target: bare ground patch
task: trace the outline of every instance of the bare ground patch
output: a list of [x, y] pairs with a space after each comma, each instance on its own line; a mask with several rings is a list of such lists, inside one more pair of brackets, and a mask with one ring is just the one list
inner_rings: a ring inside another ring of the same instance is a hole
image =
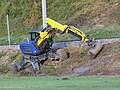
[[[58, 60], [59, 61], [50, 60], [46, 60], [41, 66], [40, 70], [40, 75], [71, 75], [75, 76], [88, 75], [120, 75], [120, 42], [114, 42], [112, 43], [106, 44], [103, 49], [97, 57], [98, 58], [92, 59], [90, 59], [89, 55], [87, 53], [88, 48], [87, 46], [71, 47], [67, 47], [63, 49], [68, 53], [68, 59]], [[13, 49], [7, 48], [3, 49], [3, 47], [0, 51], [0, 70], [1, 74], [6, 73], [4, 74], [9, 74], [9, 72], [7, 72], [7, 67], [12, 64], [17, 63], [21, 60], [22, 56], [22, 55], [21, 51], [17, 48], [11, 48]], [[13, 73], [13, 74], [18, 75], [22, 75], [24, 76], [29, 75], [28, 71], [30, 70], [26, 69], [25, 70], [18, 72]]]

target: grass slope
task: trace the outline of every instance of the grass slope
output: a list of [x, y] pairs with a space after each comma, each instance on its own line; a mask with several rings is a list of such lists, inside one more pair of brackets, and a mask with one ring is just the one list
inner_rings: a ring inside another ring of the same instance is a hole
[[[84, 32], [88, 34], [90, 33], [97, 38], [102, 38], [117, 37], [119, 36], [120, 38], [120, 35], [118, 35], [119, 31], [119, 13], [120, 8], [119, 5], [119, 0], [114, 0], [116, 1], [110, 0], [66, 0], [48, 0], [47, 3], [47, 16], [53, 19], [54, 20], [59, 22], [63, 24], [68, 24], [76, 26], [76, 27], [81, 29]], [[8, 43], [7, 39], [6, 20], [6, 16], [8, 13], [9, 17], [10, 27], [11, 43], [14, 44], [18, 44], [24, 41], [26, 41], [26, 37], [28, 37], [28, 31], [36, 28], [40, 28], [42, 25], [42, 18], [41, 5], [41, 1], [39, 0], [0, 0], [0, 33], [0, 45], [2, 44], [6, 44]], [[106, 26], [100, 30], [96, 30], [100, 28], [93, 29], [95, 28], [89, 28], [90, 31], [86, 31], [84, 27], [82, 26], [87, 26], [96, 25], [97, 23], [102, 24], [108, 25], [107, 28], [107, 29], [111, 29], [110, 30], [109, 34], [106, 30]], [[59, 37], [61, 41], [67, 38], [68, 39], [72, 39], [74, 38], [68, 35], [63, 35], [63, 38]], [[110, 26], [109, 23], [112, 23], [113, 26]], [[116, 27], [117, 28], [117, 32], [116, 29]], [[104, 35], [101, 34], [105, 33], [104, 34]], [[118, 31], [117, 35], [116, 34]]]
[[19, 89], [25, 90], [29, 90], [27, 89], [32, 90], [119, 90], [120, 88], [120, 84], [119, 86], [120, 81], [120, 77], [100, 77], [95, 76], [91, 77], [68, 77], [69, 80], [63, 80], [63, 78], [61, 77], [0, 77], [0, 89], [2, 90], [6, 89], [4, 90], [21, 90]]

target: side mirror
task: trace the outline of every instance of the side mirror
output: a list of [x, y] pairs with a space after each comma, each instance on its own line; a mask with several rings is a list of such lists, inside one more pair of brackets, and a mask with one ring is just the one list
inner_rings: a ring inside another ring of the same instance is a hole
[[27, 36], [27, 42], [29, 42], [29, 38]]

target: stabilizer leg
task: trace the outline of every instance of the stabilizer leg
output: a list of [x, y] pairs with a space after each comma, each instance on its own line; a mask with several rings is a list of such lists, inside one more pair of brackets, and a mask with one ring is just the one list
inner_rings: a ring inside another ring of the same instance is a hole
[[37, 75], [39, 72], [39, 65], [38, 58], [32, 58], [31, 57], [30, 62], [34, 70], [34, 75]]
[[[17, 70], [18, 71], [22, 70], [24, 65], [26, 64], [26, 62], [24, 57], [23, 55], [21, 62], [20, 60], [20, 64], [15, 64], [15, 66]], [[27, 60], [27, 59], [26, 58], [26, 60]]]
[[23, 55], [21, 62], [19, 63], [21, 64], [16, 64], [15, 66], [18, 72], [19, 71], [21, 70], [25, 68], [23, 67], [28, 63], [30, 63], [32, 66], [34, 71], [34, 75], [37, 75], [39, 72], [39, 65], [38, 58], [34, 57], [25, 58]]

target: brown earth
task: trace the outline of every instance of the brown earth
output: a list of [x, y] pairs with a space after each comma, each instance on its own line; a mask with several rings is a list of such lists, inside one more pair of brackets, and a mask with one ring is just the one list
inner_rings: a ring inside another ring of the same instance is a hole
[[[90, 26], [88, 27], [97, 26], [110, 26], [116, 24], [120, 24], [120, 19], [119, 21], [120, 15], [120, 6], [119, 8], [120, 4], [120, 0], [98, 0], [94, 1], [96, 2], [96, 8], [94, 8], [91, 12], [84, 14], [80, 14], [77, 18], [70, 22], [70, 25], [77, 26], [75, 27], [86, 26]], [[90, 17], [93, 15], [92, 20]], [[103, 6], [106, 5], [105, 7]]]
[[[120, 42], [115, 42], [113, 43], [105, 44], [103, 49], [97, 57], [98, 58], [92, 59], [89, 58], [91, 57], [87, 54], [88, 48], [88, 46], [72, 47], [67, 47], [63, 49], [68, 53], [69, 58], [65, 60], [60, 60], [56, 61], [46, 60], [41, 66], [40, 70], [40, 75], [69, 75], [73, 76], [88, 75], [120, 75]], [[7, 68], [9, 65], [14, 64], [20, 62], [21, 58], [22, 58], [22, 54], [19, 49], [8, 49], [10, 48], [3, 49], [3, 47], [0, 51], [0, 73], [3, 74], [11, 74], [8, 70]], [[30, 75], [28, 71], [28, 69], [24, 69], [26, 70], [22, 70], [19, 72], [12, 73], [12, 74], [19, 75]]]

